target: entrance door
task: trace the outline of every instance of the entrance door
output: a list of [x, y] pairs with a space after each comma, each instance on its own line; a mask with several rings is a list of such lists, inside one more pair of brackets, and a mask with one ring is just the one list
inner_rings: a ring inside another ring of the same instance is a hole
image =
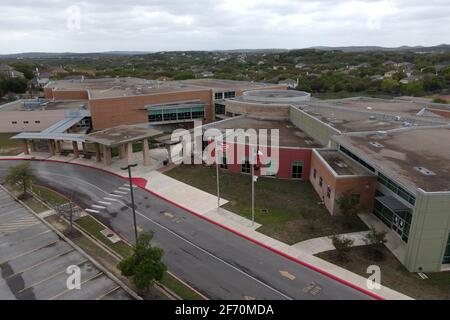
[[392, 228], [401, 238], [403, 235], [403, 233], [405, 228], [406, 222], [403, 218], [398, 215], [394, 213], [392, 224]]

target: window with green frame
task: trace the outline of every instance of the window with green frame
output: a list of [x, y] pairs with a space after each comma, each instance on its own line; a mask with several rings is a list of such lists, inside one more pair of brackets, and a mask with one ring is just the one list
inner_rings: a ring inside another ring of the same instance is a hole
[[244, 173], [250, 173], [251, 169], [250, 164], [248, 157], [246, 157], [241, 166], [241, 172]]
[[385, 186], [395, 193], [408, 202], [413, 205], [415, 205], [415, 196], [400, 186], [392, 180], [387, 177], [381, 173], [379, 173], [378, 176], [378, 181]]
[[352, 194], [351, 197], [351, 203], [354, 205], [358, 205], [360, 202], [360, 194]]
[[303, 170], [303, 162], [301, 161], [293, 161], [292, 164], [292, 173], [291, 177], [295, 179], [300, 179], [302, 178]]

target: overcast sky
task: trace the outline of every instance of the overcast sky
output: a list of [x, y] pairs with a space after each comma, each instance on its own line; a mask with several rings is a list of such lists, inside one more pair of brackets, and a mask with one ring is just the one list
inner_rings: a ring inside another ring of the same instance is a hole
[[417, 45], [435, 45], [450, 42], [450, 0], [368, 0], [356, 1], [334, 0], [138, 0], [128, 3], [124, 0], [64, 1], [54, 0], [0, 0], [0, 53], [10, 53], [36, 51], [49, 52], [91, 52], [117, 50], [136, 51], [200, 50], [251, 48], [301, 48], [313, 46], [377, 45], [384, 46]]

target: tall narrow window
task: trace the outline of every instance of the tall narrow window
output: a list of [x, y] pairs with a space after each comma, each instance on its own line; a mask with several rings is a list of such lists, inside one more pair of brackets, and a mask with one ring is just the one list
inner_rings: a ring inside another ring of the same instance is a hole
[[244, 173], [250, 173], [250, 169], [251, 169], [249, 160], [247, 157], [244, 162], [241, 166], [241, 172]]
[[300, 179], [302, 178], [303, 168], [303, 162], [299, 161], [294, 161], [292, 164], [292, 178], [296, 179]]

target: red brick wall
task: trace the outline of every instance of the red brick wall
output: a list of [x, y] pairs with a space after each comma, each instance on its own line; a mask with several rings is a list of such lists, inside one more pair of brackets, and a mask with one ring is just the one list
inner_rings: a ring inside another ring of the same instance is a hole
[[[310, 162], [312, 150], [307, 148], [303, 149], [297, 149], [285, 148], [281, 147], [279, 150], [278, 171], [276, 175], [277, 178], [292, 179], [292, 163], [295, 161], [303, 161], [303, 175], [302, 180], [308, 181], [309, 179]], [[237, 150], [236, 145], [229, 145], [227, 152], [228, 158], [231, 163], [231, 154], [232, 154], [229, 150], [234, 147], [235, 149], [235, 155], [234, 164], [228, 164], [228, 170], [232, 172], [241, 173], [241, 159], [237, 158]], [[265, 163], [267, 161], [264, 155], [270, 155], [271, 147], [268, 151], [266, 147], [260, 147], [259, 149], [263, 154], [260, 159], [260, 161]], [[245, 156], [249, 156], [250, 154], [248, 145], [245, 148]], [[255, 171], [255, 175], [260, 175], [260, 170]]]

